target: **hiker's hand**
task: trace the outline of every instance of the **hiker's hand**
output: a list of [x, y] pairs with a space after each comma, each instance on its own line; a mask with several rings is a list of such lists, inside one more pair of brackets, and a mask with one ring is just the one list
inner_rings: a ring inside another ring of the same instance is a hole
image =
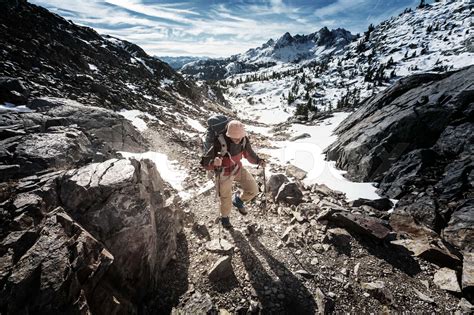
[[264, 167], [266, 166], [266, 160], [262, 159], [260, 159], [258, 163], [259, 166]]
[[222, 158], [216, 157], [215, 157], [213, 166], [214, 165], [216, 167], [220, 167], [222, 164]]

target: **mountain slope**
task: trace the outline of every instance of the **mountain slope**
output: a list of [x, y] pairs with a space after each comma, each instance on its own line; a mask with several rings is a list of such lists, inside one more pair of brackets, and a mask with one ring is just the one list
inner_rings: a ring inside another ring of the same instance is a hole
[[278, 107], [280, 112], [286, 111], [293, 112], [300, 106], [298, 113], [308, 116], [308, 103], [311, 111], [322, 111], [337, 108], [357, 106], [363, 99], [385, 89], [400, 78], [409, 75], [428, 71], [439, 72], [465, 67], [474, 63], [474, 51], [470, 26], [472, 5], [462, 1], [436, 3], [414, 11], [406, 10], [399, 15], [370, 28], [360, 37], [339, 51], [322, 60], [301, 65], [285, 64], [249, 73], [231, 76], [221, 83], [227, 87], [227, 96], [231, 104], [240, 108], [242, 113]]
[[31, 92], [31, 96], [43, 96], [66, 97], [88, 104], [116, 110], [124, 109], [159, 109], [162, 114], [174, 115], [174, 110], [182, 111], [186, 108], [192, 108], [198, 112], [202, 106], [212, 105], [216, 100], [210, 99], [206, 89], [197, 86], [191, 81], [187, 81], [167, 64], [156, 58], [148, 55], [137, 45], [109, 36], [102, 36], [92, 29], [76, 25], [38, 6], [22, 1], [17, 6], [13, 0], [0, 4], [2, 8], [0, 27], [2, 31], [0, 57], [0, 76], [20, 78]]

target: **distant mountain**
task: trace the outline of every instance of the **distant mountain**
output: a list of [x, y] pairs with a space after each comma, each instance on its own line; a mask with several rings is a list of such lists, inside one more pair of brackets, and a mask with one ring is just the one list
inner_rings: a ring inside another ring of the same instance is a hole
[[200, 60], [206, 60], [210, 58], [206, 57], [188, 56], [180, 56], [176, 57], [168, 56], [155, 56], [159, 59], [169, 64], [173, 69], [178, 70], [184, 65], [188, 63], [194, 62]]
[[185, 65], [181, 68], [180, 72], [186, 75], [191, 76], [197, 79], [210, 80], [217, 80], [225, 78], [235, 74], [252, 72], [278, 65], [289, 63], [296, 64], [302, 64], [306, 62], [317, 60], [329, 54], [340, 50], [356, 38], [349, 31], [342, 29], [330, 30], [325, 27], [316, 32], [308, 35], [297, 35], [293, 36], [288, 32], [283, 35], [276, 41], [271, 39], [259, 47], [251, 49], [244, 53], [235, 55], [225, 59], [213, 59], [201, 60], [189, 63]]

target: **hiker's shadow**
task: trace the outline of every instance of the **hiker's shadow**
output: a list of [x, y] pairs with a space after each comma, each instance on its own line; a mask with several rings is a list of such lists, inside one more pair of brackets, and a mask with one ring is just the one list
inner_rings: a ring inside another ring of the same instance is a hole
[[[230, 232], [234, 239], [236, 246], [240, 249], [242, 260], [246, 269], [249, 274], [251, 283], [257, 294], [259, 299], [262, 304], [264, 313], [269, 313], [272, 306], [277, 303], [281, 305], [278, 313], [289, 314], [314, 314], [316, 310], [315, 302], [312, 296], [297, 277], [282, 263], [273, 257], [269, 251], [260, 242], [256, 237], [249, 237], [251, 247], [246, 238], [238, 231], [235, 230]], [[272, 278], [266, 271], [258, 258], [253, 251], [252, 247], [262, 255], [274, 273], [278, 278], [278, 280]], [[276, 288], [277, 292], [271, 291]]]
[[316, 304], [312, 295], [299, 279], [285, 266], [285, 264], [273, 257], [270, 251], [261, 243], [257, 237], [250, 237], [249, 239], [252, 246], [254, 248], [262, 255], [269, 265], [272, 270], [278, 277], [280, 281], [278, 288], [284, 294], [283, 305], [284, 312], [288, 314], [316, 314]]
[[[247, 240], [240, 231], [233, 229], [229, 231], [234, 240], [236, 247], [238, 247], [240, 251], [240, 255], [245, 268], [250, 278], [251, 284], [255, 291], [256, 295], [254, 298], [258, 298], [259, 302], [261, 303], [264, 310], [269, 310], [272, 305], [271, 296], [265, 293], [266, 291], [274, 286], [274, 279], [268, 274], [258, 258], [250, 246]], [[267, 290], [264, 288], [267, 287]]]

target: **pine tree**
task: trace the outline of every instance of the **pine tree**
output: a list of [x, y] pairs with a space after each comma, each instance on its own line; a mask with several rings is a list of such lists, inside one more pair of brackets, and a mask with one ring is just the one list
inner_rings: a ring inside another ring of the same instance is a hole
[[290, 92], [292, 91], [288, 92], [288, 97], [287, 102], [288, 100], [288, 105], [291, 105], [294, 101], [295, 99], [292, 93]]
[[420, 2], [418, 6], [419, 9], [421, 9], [425, 7], [426, 5], [425, 0], [420, 0]]
[[365, 33], [365, 41], [368, 41], [370, 36], [370, 35], [375, 28], [373, 25], [374, 24], [370, 24], [367, 31]]

